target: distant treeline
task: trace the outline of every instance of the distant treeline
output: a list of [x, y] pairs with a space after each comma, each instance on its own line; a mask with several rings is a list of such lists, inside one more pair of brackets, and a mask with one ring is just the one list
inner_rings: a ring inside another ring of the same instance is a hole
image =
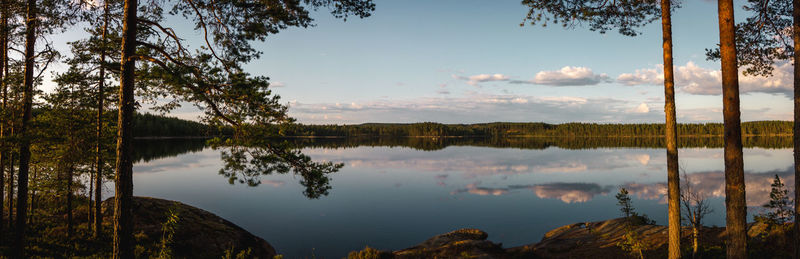
[[[537, 150], [551, 148], [574, 149], [621, 148], [665, 148], [665, 138], [657, 137], [516, 137], [494, 138], [466, 137], [434, 138], [428, 137], [352, 137], [350, 138], [287, 138], [282, 141], [288, 141], [298, 148], [325, 148], [329, 149], [352, 148], [363, 146], [380, 147], [404, 147], [421, 150], [431, 151], [443, 149], [452, 146], [469, 146], [501, 148], [533, 149]], [[782, 136], [777, 137], [757, 136], [743, 137], [743, 144], [745, 148], [791, 148], [793, 144], [792, 137]], [[722, 148], [724, 144], [723, 137], [681, 137], [678, 142], [680, 148]]]
[[146, 113], [144, 114], [136, 114], [133, 121], [133, 129], [135, 137], [202, 137], [226, 135], [233, 134], [229, 128], [220, 129], [216, 127], [207, 125], [199, 122], [164, 116]]
[[[281, 130], [285, 136], [350, 137], [376, 136], [385, 137], [417, 137], [421, 136], [440, 137], [450, 136], [491, 137], [619, 137], [646, 136], [664, 136], [664, 124], [614, 124], [580, 123], [551, 124], [539, 122], [525, 123], [512, 123], [504, 122], [473, 124], [446, 124], [426, 122], [424, 123], [398, 124], [389, 124], [373, 123], [353, 125], [313, 125], [295, 124], [283, 126]], [[754, 121], [742, 123], [742, 134], [748, 136], [790, 136], [792, 132], [792, 121]], [[692, 123], [678, 125], [679, 136], [722, 136], [724, 128], [722, 123]]]

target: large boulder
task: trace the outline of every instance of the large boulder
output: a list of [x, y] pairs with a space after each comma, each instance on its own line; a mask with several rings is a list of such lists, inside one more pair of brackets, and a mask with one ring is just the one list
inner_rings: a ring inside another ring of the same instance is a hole
[[[267, 242], [232, 223], [207, 211], [179, 202], [146, 197], [134, 197], [133, 201], [134, 227], [138, 253], [152, 254], [160, 250], [161, 241], [165, 233], [163, 226], [171, 214], [175, 214], [177, 218], [172, 244], [169, 246], [173, 256], [180, 258], [219, 258], [227, 253], [232, 253], [234, 257], [238, 254], [246, 254], [249, 249], [248, 258], [263, 258], [272, 259], [276, 254], [275, 249]], [[112, 197], [104, 202], [104, 214], [107, 219], [113, 218], [113, 206], [114, 202]]]

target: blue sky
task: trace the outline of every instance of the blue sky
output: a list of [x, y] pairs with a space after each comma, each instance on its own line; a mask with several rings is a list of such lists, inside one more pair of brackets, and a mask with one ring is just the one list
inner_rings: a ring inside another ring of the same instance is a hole
[[[336, 20], [323, 10], [315, 13], [316, 27], [292, 28], [272, 36], [265, 42], [255, 45], [265, 53], [261, 59], [245, 66], [251, 73], [271, 77], [276, 92], [290, 107], [290, 115], [305, 123], [417, 122], [469, 123], [500, 121], [542, 121], [554, 123], [574, 121], [597, 122], [663, 122], [663, 88], [658, 65], [662, 63], [660, 22], [641, 28], [642, 35], [632, 38], [612, 32], [602, 34], [583, 28], [566, 29], [559, 26], [519, 26], [527, 10], [517, 1], [451, 0], [414, 0], [398, 1], [376, 0], [376, 9], [372, 16], [365, 19]], [[678, 114], [680, 122], [722, 121], [718, 63], [705, 61], [704, 51], [718, 43], [716, 1], [683, 1], [683, 7], [673, 12], [673, 26]], [[773, 78], [741, 78], [743, 120], [791, 119], [791, 64], [780, 64]], [[194, 118], [200, 113], [189, 105], [172, 113], [182, 118]], [[738, 20], [746, 17], [746, 13], [736, 12]]]

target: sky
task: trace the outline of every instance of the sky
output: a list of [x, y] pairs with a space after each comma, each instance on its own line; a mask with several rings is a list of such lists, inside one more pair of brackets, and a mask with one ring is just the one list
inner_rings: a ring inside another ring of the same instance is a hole
[[[270, 76], [273, 90], [289, 108], [289, 114], [301, 123], [326, 124], [354, 124], [372, 122], [409, 122], [476, 123], [502, 121], [521, 122], [539, 121], [552, 123], [575, 122], [621, 123], [660, 122], [664, 120], [661, 27], [657, 22], [642, 28], [640, 37], [627, 37], [612, 31], [602, 35], [584, 27], [564, 28], [560, 26], [520, 25], [528, 9], [518, 1], [452, 0], [409, 0], [401, 1], [375, 0], [376, 9], [368, 19], [335, 19], [324, 9], [314, 13], [316, 27], [290, 28], [254, 45], [265, 54], [244, 67], [252, 74]], [[681, 8], [672, 13], [677, 112], [679, 122], [722, 122], [722, 104], [719, 63], [705, 60], [705, 49], [715, 47], [719, 40], [716, 1], [684, 0]], [[740, 77], [742, 119], [746, 121], [761, 120], [792, 120], [791, 88], [792, 64], [777, 64], [774, 76], [769, 78]], [[195, 120], [201, 112], [189, 104], [169, 115]], [[737, 21], [750, 15], [737, 9]], [[743, 1], [734, 1], [737, 6], [744, 5]]]

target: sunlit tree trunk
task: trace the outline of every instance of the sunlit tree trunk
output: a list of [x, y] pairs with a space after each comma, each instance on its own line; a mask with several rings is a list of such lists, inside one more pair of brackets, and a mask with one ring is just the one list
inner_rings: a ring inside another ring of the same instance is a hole
[[30, 158], [31, 156], [29, 134], [28, 129], [30, 120], [32, 116], [32, 108], [34, 76], [35, 48], [37, 20], [36, 0], [27, 0], [26, 29], [24, 80], [22, 119], [19, 132], [21, 139], [19, 152], [20, 154], [18, 174], [16, 221], [16, 228], [14, 240], [13, 253], [18, 258], [22, 258], [24, 254], [28, 200], [28, 177]]
[[87, 192], [86, 198], [87, 196], [87, 217], [88, 215], [87, 224], [87, 228], [89, 232], [93, 232], [94, 213], [93, 208], [92, 192], [94, 188], [94, 169], [89, 172], [89, 184], [86, 194]]
[[692, 230], [693, 243], [692, 246], [692, 256], [693, 258], [697, 258], [699, 247], [699, 231], [698, 227], [694, 224], [693, 223]]
[[119, 107], [116, 157], [115, 194], [114, 240], [113, 259], [124, 259], [133, 258], [132, 202], [133, 188], [132, 163], [133, 141], [132, 127], [134, 111], [134, 80], [137, 19], [137, 0], [125, 0], [124, 9], [122, 47], [121, 64], [122, 62], [119, 96]]
[[[36, 205], [37, 207], [36, 200], [36, 190], [34, 187], [31, 191], [30, 196], [30, 209], [28, 219], [28, 225], [32, 225], [34, 221], [35, 211]], [[33, 166], [33, 169], [31, 177], [32, 182], [36, 183], [37, 179], [37, 168]]]
[[793, 0], [793, 31], [792, 35], [794, 46], [794, 74], [793, 78], [794, 92], [794, 113], [793, 134], [794, 156], [795, 190], [795, 196], [794, 200], [795, 204], [794, 217], [795, 221], [794, 228], [794, 235], [793, 239], [795, 251], [794, 252], [794, 258], [800, 258], [800, 224], [797, 223], [800, 221], [800, 190], [800, 163], [800, 65], [797, 63], [800, 58], [800, 0]]
[[7, 101], [7, 86], [5, 82], [6, 77], [5, 68], [7, 56], [7, 18], [8, 13], [6, 0], [2, 0], [0, 3], [0, 26], [0, 86], [2, 86], [2, 121], [0, 121], [0, 139], [2, 139], [2, 146], [0, 146], [0, 244], [2, 244], [5, 231], [4, 230], [4, 216], [5, 210], [3, 201], [5, 185], [5, 173], [7, 141], [5, 139], [8, 118]]
[[668, 200], [668, 254], [670, 259], [680, 258], [681, 254], [680, 243], [681, 230], [680, 201], [680, 180], [678, 168], [677, 128], [676, 115], [676, 109], [674, 93], [674, 84], [672, 46], [671, 11], [671, 0], [661, 0], [662, 18], [662, 28], [664, 71], [665, 107], [666, 121], [665, 126], [665, 133], [667, 152]]
[[726, 209], [727, 258], [732, 259], [747, 258], [746, 245], [747, 240], [746, 231], [746, 210], [741, 131], [740, 109], [737, 56], [735, 42], [735, 31], [734, 8], [732, 0], [719, 0], [718, 4], [722, 84], [724, 127], [724, 146]]
[[73, 236], [73, 232], [74, 227], [73, 220], [73, 188], [72, 189], [73, 181], [73, 175], [74, 167], [70, 166], [65, 169], [67, 169], [65, 177], [66, 185], [66, 201], [67, 223], [67, 236], [70, 243]]
[[101, 37], [101, 52], [99, 74], [100, 80], [98, 86], [98, 93], [97, 114], [96, 123], [97, 123], [95, 148], [96, 150], [96, 162], [95, 191], [94, 214], [95, 214], [94, 223], [95, 227], [93, 236], [96, 238], [100, 237], [102, 230], [102, 198], [103, 168], [104, 162], [102, 156], [102, 132], [103, 126], [102, 119], [104, 107], [105, 59], [106, 61], [106, 45], [107, 29], [109, 17], [108, 0], [104, 1], [104, 20], [103, 29]]

